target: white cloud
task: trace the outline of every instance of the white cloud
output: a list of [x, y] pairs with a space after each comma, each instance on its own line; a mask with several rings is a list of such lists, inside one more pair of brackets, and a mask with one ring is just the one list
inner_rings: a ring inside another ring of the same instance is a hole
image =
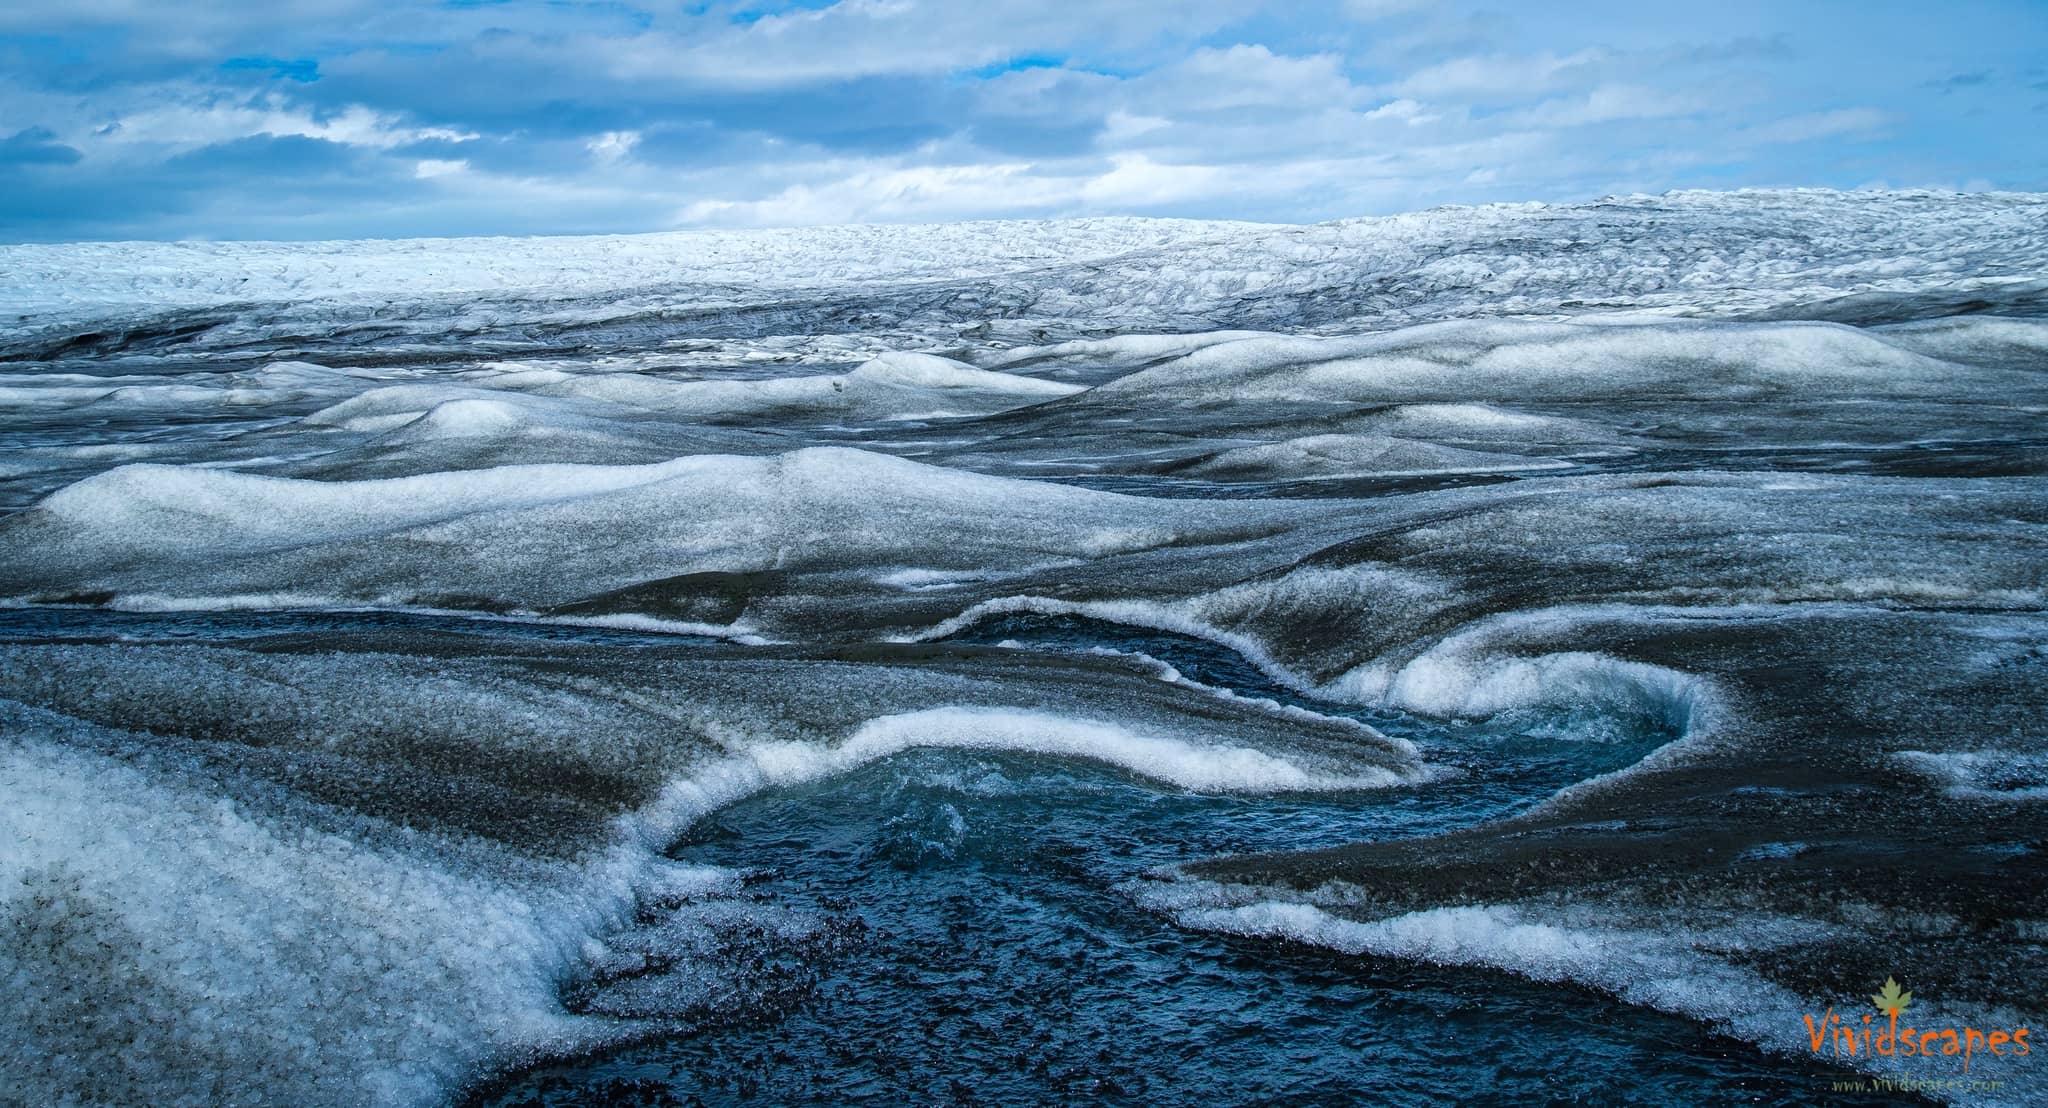
[[1120, 0], [1116, 3], [1050, 4], [1035, 0], [842, 0], [829, 6], [778, 13], [741, 25], [710, 15], [680, 30], [657, 30], [628, 39], [584, 39], [575, 44], [591, 64], [622, 80], [747, 89], [771, 88], [890, 75], [941, 74], [999, 64], [1036, 53], [1157, 47], [1163, 42], [1187, 43], [1248, 14], [1256, 7], [1237, 0]]
[[1033, 176], [1028, 162], [973, 165], [892, 167], [875, 164], [846, 171], [844, 166], [821, 166], [828, 174], [837, 167], [844, 175], [791, 185], [763, 199], [707, 199], [687, 204], [675, 217], [678, 224], [754, 225], [765, 226], [828, 224], [873, 221], [949, 219], [976, 213], [1025, 210], [1056, 205], [1061, 197], [1056, 185]]
[[1533, 96], [1583, 77], [1607, 56], [1601, 50], [1587, 49], [1562, 57], [1550, 53], [1522, 56], [1468, 56], [1430, 65], [1394, 85], [1397, 94], [1422, 99], [1451, 99], [1512, 100]]
[[1406, 98], [1396, 99], [1364, 113], [1362, 118], [1375, 121], [1381, 120], [1400, 121], [1412, 126], [1420, 126], [1440, 119], [1438, 114], [1425, 111], [1417, 101]]
[[1544, 159], [1553, 153], [1542, 133], [1510, 132], [1461, 141], [1365, 149], [1355, 146], [1333, 155], [1310, 154], [1227, 163], [1201, 160], [1196, 152], [1170, 158], [1153, 152], [1119, 151], [1105, 157], [1042, 161], [1007, 160], [943, 165], [913, 165], [890, 159], [836, 159], [783, 167], [784, 183], [764, 188], [761, 180], [698, 180], [696, 186], [720, 192], [681, 204], [673, 220], [678, 225], [772, 226], [880, 221], [933, 221], [1000, 216], [1058, 216], [1125, 212], [1230, 210], [1265, 203], [1303, 207], [1329, 217], [1372, 211], [1459, 186], [1491, 183], [1509, 165], [1529, 176], [1547, 171]]
[[182, 150], [253, 137], [303, 137], [380, 150], [425, 141], [467, 142], [480, 138], [477, 133], [445, 127], [407, 125], [398, 117], [355, 104], [336, 112], [318, 114], [273, 95], [236, 101], [190, 94], [186, 98], [122, 114], [111, 128], [98, 128], [75, 144], [90, 152], [99, 144], [118, 147], [142, 145]]
[[1624, 120], [1661, 118], [1689, 114], [1710, 106], [1702, 100], [1688, 95], [1667, 93], [1637, 85], [1608, 84], [1600, 86], [1581, 96], [1548, 100], [1523, 113], [1518, 121], [1529, 125], [1569, 127]]
[[1746, 138], [1763, 143], [1798, 143], [1838, 135], [1878, 132], [1890, 122], [1890, 117], [1878, 110], [1866, 108], [1853, 108], [1791, 116], [1744, 131]]
[[640, 131], [607, 131], [586, 142], [585, 147], [600, 165], [613, 165], [626, 159], [643, 139]]
[[1164, 205], [1213, 195], [1227, 175], [1223, 169], [1200, 165], [1164, 165], [1137, 153], [1112, 156], [1113, 168], [1105, 173], [1085, 179], [1079, 190], [1079, 199], [1088, 207], [1109, 210], [1132, 209], [1155, 209]]
[[1299, 57], [1276, 54], [1264, 45], [1238, 44], [1225, 49], [1205, 48], [1196, 51], [1185, 60], [1147, 76], [1140, 84], [1150, 101], [1183, 111], [1265, 107], [1300, 110], [1348, 104], [1358, 98], [1358, 92], [1341, 70], [1341, 58], [1327, 54]]
[[1103, 144], [1114, 145], [1170, 126], [1172, 121], [1164, 116], [1134, 114], [1120, 108], [1110, 112], [1106, 118], [1098, 141]]
[[937, 166], [919, 166], [834, 162], [810, 167], [811, 178], [761, 199], [705, 199], [686, 204], [675, 216], [678, 225], [772, 226], [887, 221], [931, 221], [993, 215], [1058, 214], [1154, 209], [1160, 206], [1226, 194], [1246, 187], [1230, 170], [1212, 166], [1163, 164], [1141, 154], [1117, 154], [1106, 164], [1045, 164], [1009, 162]]

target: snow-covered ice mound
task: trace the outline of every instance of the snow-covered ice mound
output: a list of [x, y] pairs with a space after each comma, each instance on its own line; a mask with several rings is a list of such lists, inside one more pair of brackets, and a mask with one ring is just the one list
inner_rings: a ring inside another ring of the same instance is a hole
[[1566, 468], [1568, 463], [1521, 457], [1510, 454], [1472, 450], [1381, 435], [1328, 434], [1302, 437], [1221, 452], [1182, 471], [1189, 475], [1215, 479], [1269, 479], [1362, 476], [1409, 476], [1449, 473], [1487, 473]]

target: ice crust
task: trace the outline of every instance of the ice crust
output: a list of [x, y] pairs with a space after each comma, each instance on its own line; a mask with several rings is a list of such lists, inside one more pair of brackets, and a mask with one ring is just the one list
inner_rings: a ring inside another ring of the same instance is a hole
[[1894, 345], [1876, 333], [1825, 323], [1600, 325], [1486, 321], [1443, 323], [1353, 339], [1247, 338], [1202, 348], [1172, 363], [1130, 374], [1095, 390], [1101, 400], [1131, 395], [1153, 398], [1250, 401], [1296, 400], [1449, 405], [1523, 403], [1575, 399], [1755, 399], [1775, 394], [1855, 392], [1865, 397], [1941, 395], [1997, 378]]
[[[1817, 1014], [1809, 1000], [1742, 966], [1741, 957], [1764, 951], [1795, 950], [1818, 937], [1813, 925], [1795, 918], [1698, 919], [1665, 921], [1659, 930], [1626, 913], [1493, 905], [1445, 907], [1364, 921], [1296, 899], [1259, 899], [1247, 890], [1197, 881], [1154, 884], [1137, 890], [1141, 901], [1190, 928], [1317, 945], [1354, 955], [1501, 969], [1538, 982], [1562, 982], [1598, 989], [1629, 1003], [1688, 1017], [1776, 1053], [1805, 1060], [1813, 1057], [1804, 1019]], [[1996, 1026], [2018, 1014], [1924, 1003], [1914, 1011], [1919, 1026]], [[2006, 1069], [1996, 1087], [1974, 1089], [1959, 1101], [2001, 1107], [2032, 1103]], [[1959, 1058], [1916, 1059], [1912, 1078], [1972, 1087]], [[1846, 1069], [1898, 1079], [1899, 1062], [1868, 1055], [1829, 1061]]]
[[1264, 477], [1287, 479], [1359, 476], [1413, 476], [1443, 473], [1487, 473], [1569, 468], [1568, 462], [1526, 458], [1510, 454], [1471, 450], [1381, 435], [1332, 434], [1302, 437], [1221, 452], [1182, 471], [1190, 476], [1235, 478]]

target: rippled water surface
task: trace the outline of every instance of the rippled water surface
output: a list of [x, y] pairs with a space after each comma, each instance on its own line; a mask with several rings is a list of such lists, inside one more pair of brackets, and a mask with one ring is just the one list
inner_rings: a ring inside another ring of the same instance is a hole
[[827, 783], [763, 796], [716, 815], [672, 851], [677, 858], [746, 870], [762, 912], [800, 914], [825, 931], [815, 952], [769, 960], [745, 987], [774, 1000], [704, 1017], [701, 1027], [587, 1062], [542, 1067], [475, 1097], [478, 1104], [598, 1105], [637, 1095], [643, 1103], [952, 1103], [1015, 1102], [1423, 1104], [1485, 1095], [1519, 1103], [1611, 1103], [1622, 1081], [1633, 1104], [1811, 1104], [1835, 1076], [1809, 1064], [1769, 1058], [1682, 1020], [1629, 1008], [1580, 989], [1538, 986], [1504, 975], [1388, 962], [1188, 932], [1134, 906], [1125, 886], [1154, 867], [1196, 855], [1320, 846], [1425, 829], [1471, 816], [1463, 790], [1244, 799], [1162, 791], [1116, 773], [1070, 763], [937, 752], [906, 755]]

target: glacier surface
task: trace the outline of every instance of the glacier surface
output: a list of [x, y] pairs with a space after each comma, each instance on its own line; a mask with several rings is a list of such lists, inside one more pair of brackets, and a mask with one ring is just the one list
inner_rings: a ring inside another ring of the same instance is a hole
[[[1362, 721], [1367, 712], [1566, 745], [1674, 736], [1642, 759], [1472, 825], [1312, 852], [1187, 861], [1135, 894], [1184, 925], [1573, 982], [1796, 1056], [1800, 1012], [1892, 975], [1930, 981], [1957, 1022], [2037, 1021], [2048, 987], [2042, 783], [2048, 684], [2048, 197], [1786, 190], [1451, 209], [1306, 227], [1125, 219], [563, 239], [0, 246], [0, 825], [0, 976], [13, 983], [0, 1085], [7, 1102], [430, 1104], [509, 1067], [613, 1046], [737, 997], [714, 938], [739, 920], [798, 942], [808, 924], [759, 921], [730, 873], [683, 866], [663, 852], [692, 823], [728, 803], [929, 745], [1092, 760], [1174, 789], [1251, 794], [1427, 791], [1464, 771], [1444, 751]], [[1134, 629], [1215, 645], [1277, 693], [1246, 694], [1128, 653], [976, 640], [986, 627]]]

